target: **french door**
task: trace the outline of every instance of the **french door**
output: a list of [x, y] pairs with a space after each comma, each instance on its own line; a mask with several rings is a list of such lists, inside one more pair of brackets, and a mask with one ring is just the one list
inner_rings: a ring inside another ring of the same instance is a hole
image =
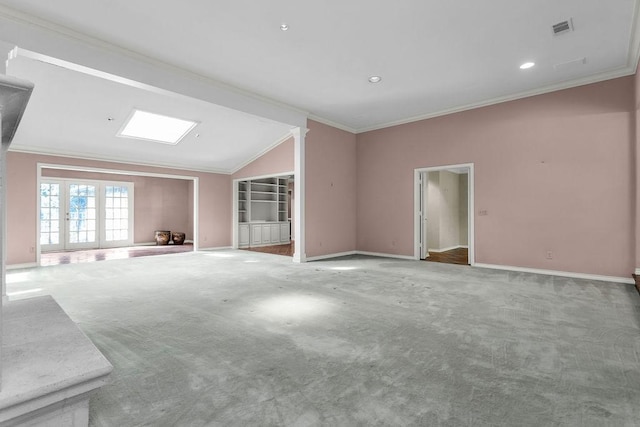
[[87, 181], [52, 179], [42, 179], [40, 187], [40, 239], [41, 251], [66, 250], [126, 246], [133, 245], [133, 184], [125, 182]]

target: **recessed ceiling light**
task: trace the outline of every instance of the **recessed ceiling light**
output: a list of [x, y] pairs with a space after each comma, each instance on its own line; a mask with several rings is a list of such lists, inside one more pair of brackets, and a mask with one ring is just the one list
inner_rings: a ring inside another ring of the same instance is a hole
[[120, 137], [146, 140], [175, 145], [198, 124], [194, 121], [181, 119], [138, 110], [134, 110], [126, 124], [116, 136]]
[[531, 68], [536, 65], [535, 64], [534, 62], [525, 62], [527, 63], [523, 63], [520, 67], [520, 69], [527, 69]]
[[280, 29], [283, 31], [287, 31], [289, 28], [289, 26], [285, 23], [284, 23], [280, 25]]
[[378, 83], [383, 79], [379, 76], [372, 76], [367, 80], [371, 83]]

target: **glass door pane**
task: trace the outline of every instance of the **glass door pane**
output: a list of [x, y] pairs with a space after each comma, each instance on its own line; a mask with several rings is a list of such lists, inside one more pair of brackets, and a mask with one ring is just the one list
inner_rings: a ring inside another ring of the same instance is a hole
[[127, 186], [109, 185], [105, 185], [105, 241], [112, 243], [122, 241], [128, 241], [130, 233], [129, 228], [129, 190]]
[[98, 247], [97, 232], [96, 186], [91, 184], [73, 183], [69, 183], [67, 187], [68, 196], [67, 197], [68, 206], [67, 215], [67, 234], [66, 249]]
[[61, 183], [42, 182], [40, 186], [40, 244], [43, 251], [57, 250], [62, 248], [60, 212], [61, 200]]

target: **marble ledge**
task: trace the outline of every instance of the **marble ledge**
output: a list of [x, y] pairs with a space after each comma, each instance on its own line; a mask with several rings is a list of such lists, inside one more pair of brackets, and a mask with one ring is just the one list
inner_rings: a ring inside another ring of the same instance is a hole
[[68, 425], [86, 425], [84, 421], [88, 422], [88, 403], [90, 394], [106, 383], [107, 379], [113, 368], [109, 362], [55, 301], [51, 296], [40, 297], [8, 302], [3, 307], [2, 380], [0, 395], [0, 426], [19, 425], [47, 425], [53, 420], [73, 419]]

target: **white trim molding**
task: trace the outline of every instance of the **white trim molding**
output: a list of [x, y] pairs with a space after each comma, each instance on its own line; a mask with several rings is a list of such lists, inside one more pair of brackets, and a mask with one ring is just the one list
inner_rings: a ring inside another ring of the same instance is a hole
[[448, 115], [498, 104], [550, 93], [562, 90], [569, 89], [627, 76], [634, 74], [637, 64], [622, 67], [609, 71], [581, 78], [547, 86], [528, 91], [516, 93], [509, 95], [457, 106], [448, 109], [438, 110], [433, 112], [394, 121], [357, 129], [355, 133], [358, 134], [386, 128], [420, 121]]
[[34, 268], [38, 266], [38, 264], [34, 262], [30, 262], [32, 263], [13, 264], [5, 266], [7, 270], [14, 270], [25, 269]]
[[628, 284], [635, 284], [635, 281], [631, 278], [620, 277], [589, 274], [552, 270], [529, 268], [510, 266], [476, 263], [474, 267], [499, 270], [547, 275], [572, 278], [588, 280], [592, 280]]
[[356, 251], [356, 254], [360, 255], [371, 256], [388, 258], [392, 258], [405, 260], [409, 260], [414, 261], [416, 257], [412, 256], [395, 254], [382, 253], [363, 251]]
[[309, 257], [306, 258], [307, 261], [315, 261], [324, 260], [328, 259], [341, 257], [355, 255], [359, 253], [356, 251], [346, 251], [348, 252], [334, 253]]
[[309, 114], [308, 119], [341, 130], [354, 134], [358, 134], [358, 130], [345, 125], [328, 119], [311, 114]]
[[306, 201], [306, 168], [305, 164], [306, 150], [305, 138], [308, 131], [306, 123], [304, 128], [299, 127], [291, 131], [294, 138], [294, 190], [293, 217], [294, 221], [293, 234], [297, 242], [294, 247], [293, 262], [300, 263], [306, 262]]
[[638, 268], [636, 268], [634, 273], [636, 276], [640, 276], [640, 267]]
[[222, 175], [230, 175], [231, 171], [213, 168], [196, 168], [187, 165], [174, 163], [172, 164], [157, 162], [132, 162], [122, 158], [92, 155], [88, 153], [79, 153], [51, 150], [38, 147], [17, 146], [12, 147], [9, 151], [12, 152], [46, 156], [53, 157], [68, 158], [82, 160], [95, 161], [107, 163], [116, 163], [129, 166], [138, 166], [168, 169], [175, 171], [182, 171], [217, 174]]
[[229, 250], [234, 249], [230, 246], [219, 246], [221, 247], [216, 247], [198, 248], [197, 251], [195, 249], [194, 252], [209, 251], [216, 251], [225, 250]]
[[357, 255], [370, 256], [382, 258], [392, 258], [397, 259], [414, 261], [416, 259], [411, 256], [394, 254], [371, 252], [353, 250], [355, 251], [349, 251], [309, 257], [305, 260], [310, 261], [317, 261], [330, 259], [339, 257]]

